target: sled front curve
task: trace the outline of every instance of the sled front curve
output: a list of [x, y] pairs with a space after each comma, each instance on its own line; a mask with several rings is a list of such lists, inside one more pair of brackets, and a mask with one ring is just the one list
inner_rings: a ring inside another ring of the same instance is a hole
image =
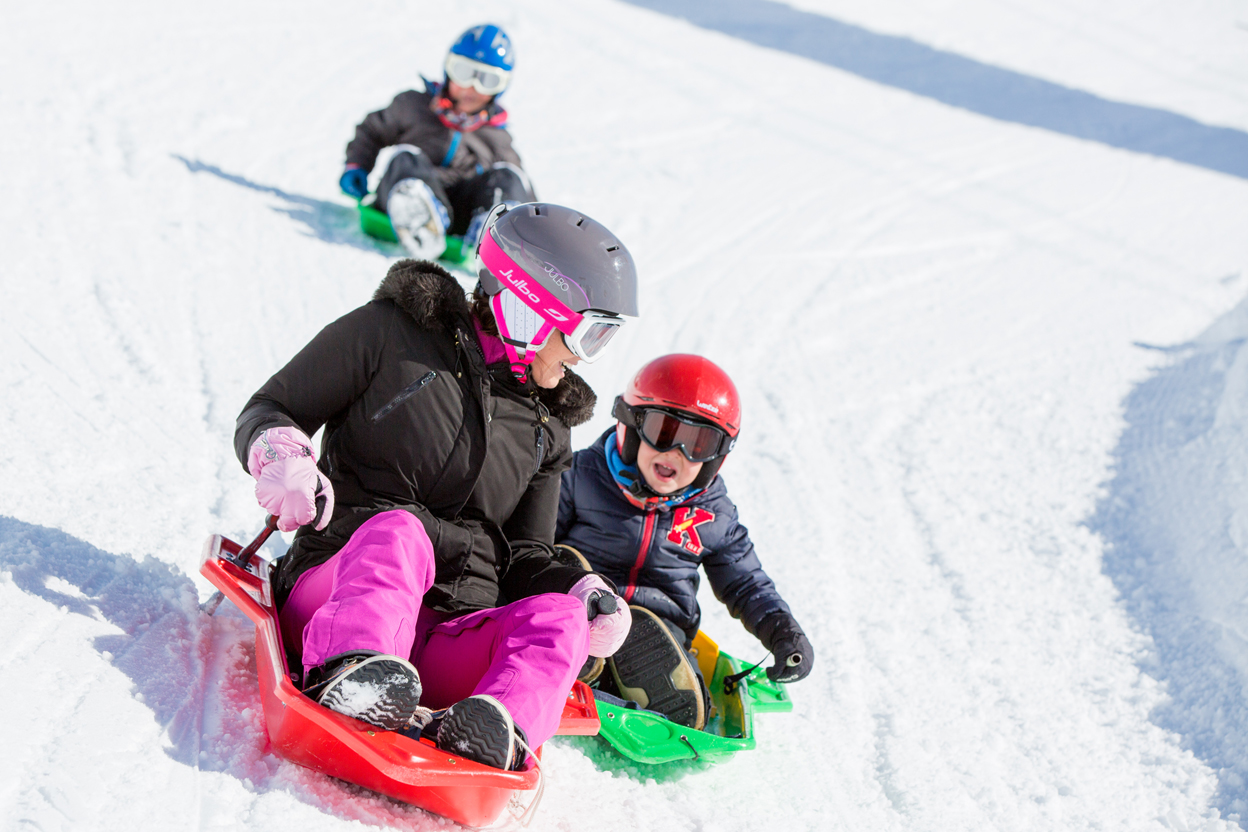
[[[256, 629], [256, 661], [267, 732], [274, 751], [286, 759], [446, 817], [468, 827], [482, 827], [497, 821], [516, 792], [536, 789], [539, 775], [536, 769], [510, 773], [442, 752], [432, 745], [396, 733], [384, 731], [321, 707], [302, 694], [290, 681], [268, 577], [268, 562], [257, 557], [246, 570], [233, 563], [242, 546], [217, 534], [205, 542], [201, 572], [255, 623]], [[598, 732], [598, 717], [592, 693], [579, 682], [569, 695], [559, 733], [592, 735]]]

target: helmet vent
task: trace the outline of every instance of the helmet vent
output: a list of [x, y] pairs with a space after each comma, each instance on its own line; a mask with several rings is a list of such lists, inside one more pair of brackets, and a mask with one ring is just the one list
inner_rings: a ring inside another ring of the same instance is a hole
[[533, 206], [533, 211], [535, 216], [541, 216], [540, 206], [536, 205]]
[[614, 245], [609, 247], [605, 250], [608, 252], [612, 252], [615, 251], [619, 249], [619, 246], [614, 246]]
[[583, 223], [585, 218], [582, 216], [583, 217], [579, 217], [577, 222], [575, 223], [576, 227], [581, 227]]

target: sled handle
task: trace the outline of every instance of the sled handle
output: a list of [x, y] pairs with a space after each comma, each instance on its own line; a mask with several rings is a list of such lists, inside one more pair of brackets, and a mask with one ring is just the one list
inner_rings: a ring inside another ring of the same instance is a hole
[[[225, 558], [230, 562], [246, 571], [253, 556], [277, 527], [278, 518], [271, 515], [267, 517], [265, 528], [244, 548], [233, 558]], [[224, 593], [218, 590], [206, 601], [199, 606], [200, 611], [210, 616], [214, 615], [225, 597]]]
[[269, 515], [264, 528], [247, 546], [238, 553], [234, 560], [235, 564], [246, 571], [253, 556], [277, 528], [278, 517], [274, 515]]
[[599, 593], [591, 596], [587, 604], [587, 617], [589, 621], [593, 621], [600, 614], [610, 615], [615, 613], [618, 607], [615, 595], [604, 593]]

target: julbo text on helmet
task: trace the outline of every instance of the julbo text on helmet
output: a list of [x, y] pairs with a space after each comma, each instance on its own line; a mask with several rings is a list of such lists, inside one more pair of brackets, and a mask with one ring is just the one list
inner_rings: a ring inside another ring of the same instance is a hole
[[515, 63], [515, 53], [509, 37], [500, 27], [492, 24], [483, 24], [465, 31], [450, 49], [446, 59], [444, 68], [448, 79], [462, 86], [473, 86], [479, 93], [492, 96], [500, 94], [507, 88]]
[[704, 463], [692, 487], [701, 488], [709, 483], [736, 442], [740, 426], [740, 399], [734, 383], [720, 367], [702, 356], [686, 354], [672, 354], [655, 359], [642, 367], [629, 383], [623, 395], [616, 398], [612, 414], [620, 422], [620, 452], [625, 464], [635, 464], [639, 442], [644, 441], [658, 452], [665, 452], [677, 447], [690, 462]]
[[625, 320], [621, 316], [638, 316], [636, 267], [626, 247], [603, 225], [573, 209], [546, 203], [526, 203], [507, 209], [500, 206], [488, 221], [478, 247], [480, 287], [488, 297], [514, 372], [523, 377], [531, 360], [557, 329], [569, 350], [580, 359], [592, 363]]

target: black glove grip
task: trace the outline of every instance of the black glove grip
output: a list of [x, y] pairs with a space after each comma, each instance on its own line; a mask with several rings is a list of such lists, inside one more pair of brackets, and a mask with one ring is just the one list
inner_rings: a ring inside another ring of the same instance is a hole
[[314, 503], [316, 507], [316, 512], [313, 519], [310, 524], [314, 529], [320, 523], [324, 511], [327, 505], [327, 497], [323, 496], [325, 489], [325, 483], [318, 474]]
[[610, 615], [616, 612], [618, 607], [616, 597], [612, 594], [604, 592], [598, 592], [590, 597], [587, 604], [587, 617], [589, 621], [593, 621], [600, 614]]
[[811, 673], [814, 656], [813, 647], [804, 634], [800, 632], [784, 634], [771, 648], [776, 661], [766, 672], [769, 679], [776, 682], [789, 683], [801, 680]]

